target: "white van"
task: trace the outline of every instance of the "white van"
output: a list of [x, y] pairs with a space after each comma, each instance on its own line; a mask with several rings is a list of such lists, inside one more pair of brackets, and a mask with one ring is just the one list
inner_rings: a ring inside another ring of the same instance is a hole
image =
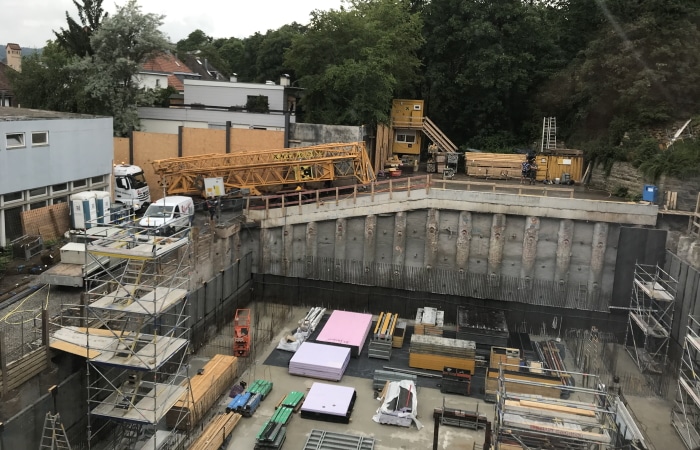
[[194, 202], [190, 197], [180, 196], [168, 196], [151, 203], [139, 222], [139, 226], [158, 230], [158, 234], [170, 234], [190, 225], [194, 217]]

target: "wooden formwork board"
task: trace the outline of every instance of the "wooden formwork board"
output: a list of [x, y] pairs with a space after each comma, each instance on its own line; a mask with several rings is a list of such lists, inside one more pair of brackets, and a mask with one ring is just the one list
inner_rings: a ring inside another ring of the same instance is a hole
[[220, 414], [214, 417], [209, 423], [200, 436], [189, 448], [189, 450], [218, 450], [224, 443], [226, 439], [231, 433], [241, 419], [241, 415], [236, 413], [230, 413], [226, 414]]
[[444, 367], [450, 367], [464, 370], [468, 370], [473, 374], [475, 370], [475, 362], [474, 358], [460, 358], [427, 354], [409, 353], [409, 366], [413, 368], [418, 368], [443, 372]]
[[[562, 386], [561, 379], [554, 377], [539, 376], [531, 374], [512, 372], [509, 371], [504, 374], [506, 392], [520, 394], [539, 395], [552, 398], [560, 398], [562, 392], [560, 388]], [[499, 373], [498, 369], [488, 368], [485, 385], [485, 390], [487, 394], [494, 394], [499, 390], [498, 381]], [[538, 384], [524, 384], [516, 381], [532, 382]]]
[[178, 425], [178, 429], [192, 429], [204, 416], [222, 394], [228, 390], [233, 383], [237, 370], [237, 357], [228, 355], [216, 355], [202, 368], [202, 373], [194, 376], [190, 380], [190, 392], [182, 396], [166, 416], [166, 422], [169, 427], [175, 427], [182, 412], [188, 412], [187, 419]]

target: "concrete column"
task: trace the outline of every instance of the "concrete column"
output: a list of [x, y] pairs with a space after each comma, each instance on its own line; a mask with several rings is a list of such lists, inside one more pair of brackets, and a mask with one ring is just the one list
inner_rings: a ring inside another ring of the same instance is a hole
[[395, 214], [395, 223], [393, 241], [392, 263], [397, 266], [405, 266], [406, 233], [407, 223], [407, 216], [405, 212], [402, 211]]
[[592, 248], [588, 287], [588, 295], [589, 303], [596, 299], [601, 287], [604, 264], [604, 260], [607, 242], [609, 225], [606, 223], [599, 222], [594, 225], [593, 233]]
[[306, 264], [307, 272], [306, 276], [309, 277], [312, 275], [313, 264], [317, 256], [317, 226], [316, 222], [309, 222], [306, 226]]
[[335, 241], [334, 253], [334, 257], [336, 261], [345, 260], [346, 258], [347, 227], [346, 220], [347, 219], [341, 218], [336, 220]]
[[506, 226], [506, 215], [498, 213], [493, 215], [491, 233], [489, 244], [488, 263], [488, 275], [495, 274], [500, 275], [500, 271], [503, 258], [503, 250], [505, 241], [504, 237], [504, 233]]
[[282, 233], [283, 244], [282, 265], [282, 276], [289, 276], [292, 262], [294, 257], [293, 252], [293, 225], [288, 225], [283, 226]]
[[363, 261], [366, 268], [368, 265], [375, 262], [376, 246], [376, 233], [377, 219], [375, 215], [368, 215], [365, 219], [364, 239], [363, 254]]
[[574, 230], [574, 220], [564, 219], [560, 221], [560, 224], [558, 234], [558, 239], [556, 251], [556, 261], [554, 281], [560, 283], [567, 283], [568, 280], [571, 256], [571, 252]]
[[529, 216], [525, 218], [525, 227], [523, 245], [521, 268], [521, 278], [533, 278], [535, 271], [535, 264], [537, 253], [537, 247], [540, 225], [540, 221], [539, 217]]
[[424, 267], [431, 268], [435, 266], [435, 262], [437, 258], [438, 248], [439, 224], [439, 210], [430, 208], [428, 211], [428, 215], [426, 223], [426, 236], [424, 256]]
[[261, 259], [261, 271], [263, 274], [270, 273], [270, 267], [272, 246], [271, 244], [272, 234], [269, 229], [263, 227], [260, 231], [260, 239], [261, 253], [260, 251]]
[[470, 212], [462, 211], [459, 216], [458, 234], [456, 246], [456, 266], [458, 270], [468, 271], [468, 264], [470, 247], [472, 230], [472, 217]]

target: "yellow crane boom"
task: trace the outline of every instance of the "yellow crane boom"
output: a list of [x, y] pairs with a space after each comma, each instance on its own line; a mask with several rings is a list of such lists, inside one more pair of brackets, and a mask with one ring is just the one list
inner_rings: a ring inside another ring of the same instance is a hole
[[226, 191], [236, 188], [249, 190], [255, 194], [266, 191], [273, 191], [287, 185], [299, 185], [308, 183], [346, 179], [353, 179], [360, 184], [366, 184], [376, 180], [363, 142], [338, 143], [304, 147], [236, 152], [229, 154], [210, 154], [157, 160], [152, 163], [156, 174], [160, 176], [160, 184], [166, 186], [167, 195], [194, 195], [203, 193], [203, 178], [223, 178]]

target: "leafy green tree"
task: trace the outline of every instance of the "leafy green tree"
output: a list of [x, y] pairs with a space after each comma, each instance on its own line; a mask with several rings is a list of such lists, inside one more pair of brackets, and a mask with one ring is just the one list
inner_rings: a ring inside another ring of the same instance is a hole
[[83, 0], [81, 5], [77, 0], [73, 0], [73, 4], [77, 7], [79, 18], [81, 23], [79, 25], [66, 11], [66, 17], [68, 29], [61, 28], [59, 32], [54, 31], [58, 44], [69, 54], [81, 57], [94, 54], [94, 52], [90, 43], [90, 38], [95, 31], [98, 30], [102, 22], [109, 15], [103, 11], [102, 6], [103, 0]]
[[151, 104], [155, 98], [138, 87], [136, 76], [140, 70], [140, 66], [148, 57], [171, 48], [165, 35], [159, 30], [164, 16], [152, 14], [144, 14], [135, 0], [130, 0], [122, 7], [118, 7], [115, 15], [104, 20], [99, 30], [95, 32], [90, 41], [95, 53], [92, 57], [85, 57], [71, 64], [69, 69], [84, 81], [84, 92], [94, 101], [92, 110], [87, 112], [114, 116], [114, 134], [120, 136], [138, 127], [137, 107], [142, 105]]
[[295, 78], [294, 70], [290, 66], [286, 65], [284, 60], [287, 50], [291, 47], [293, 39], [297, 36], [301, 36], [305, 32], [305, 27], [295, 22], [284, 26], [276, 30], [270, 30], [264, 36], [257, 50], [255, 60], [255, 67], [256, 71], [254, 81], [260, 82], [264, 82], [268, 80], [278, 80], [281, 74], [288, 74], [292, 79]]
[[[424, 8], [426, 43], [424, 50], [426, 70], [427, 93], [430, 115], [456, 143], [469, 142], [477, 147], [486, 142], [499, 147], [513, 145], [517, 139], [531, 138], [528, 125], [533, 109], [531, 101], [540, 83], [556, 70], [560, 59], [559, 50], [551, 33], [546, 7], [538, 3], [529, 4], [518, 0], [505, 0], [497, 2], [485, 2], [474, 0], [433, 0]], [[483, 138], [494, 135], [502, 136], [496, 142]]]
[[192, 52], [197, 50], [201, 50], [205, 46], [212, 44], [213, 38], [207, 35], [200, 29], [196, 29], [196, 30], [190, 33], [186, 39], [183, 39], [177, 42], [176, 48], [179, 53], [183, 53]]
[[305, 89], [301, 104], [308, 122], [355, 125], [387, 122], [391, 101], [401, 87], [412, 84], [418, 78], [417, 69], [421, 65], [417, 53], [423, 42], [421, 31], [422, 23], [419, 15], [410, 11], [411, 3], [405, 0], [350, 0], [348, 9], [313, 12], [310, 24], [306, 32], [295, 37], [285, 59], [285, 65], [293, 69], [299, 78], [299, 85]]
[[71, 57], [62, 46], [53, 41], [48, 41], [41, 54], [37, 53], [23, 59], [22, 72], [8, 71], [8, 75], [13, 90], [22, 106], [31, 108], [67, 112], [83, 112], [88, 100], [83, 91], [83, 80], [75, 75], [68, 67]]

